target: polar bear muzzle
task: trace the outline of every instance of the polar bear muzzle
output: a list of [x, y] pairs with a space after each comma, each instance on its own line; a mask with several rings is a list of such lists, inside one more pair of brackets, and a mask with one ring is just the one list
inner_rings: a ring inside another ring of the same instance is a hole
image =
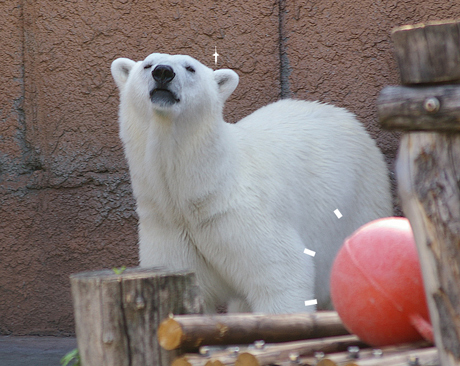
[[150, 98], [153, 103], [157, 103], [161, 105], [171, 105], [180, 102], [180, 100], [176, 94], [170, 90], [169, 90], [168, 86], [175, 76], [176, 75], [171, 67], [167, 65], [157, 65], [152, 72], [152, 76], [155, 81], [155, 86], [150, 92]]

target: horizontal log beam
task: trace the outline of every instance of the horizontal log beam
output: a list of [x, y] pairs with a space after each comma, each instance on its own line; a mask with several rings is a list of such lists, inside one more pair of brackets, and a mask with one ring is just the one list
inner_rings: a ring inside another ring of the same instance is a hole
[[[349, 352], [340, 352], [314, 357], [299, 357], [296, 364], [305, 365], [328, 366], [409, 366], [409, 360], [418, 360], [420, 366], [428, 365], [431, 366], [440, 366], [436, 348], [427, 342], [417, 342], [415, 343], [405, 344], [394, 346], [388, 346], [377, 349], [360, 349], [356, 358], [352, 357]], [[276, 365], [281, 366], [294, 366], [292, 360], [277, 362]]]
[[377, 101], [377, 106], [378, 114], [382, 127], [388, 129], [394, 129], [418, 131], [460, 131], [460, 85], [446, 85], [444, 86], [420, 87], [388, 86], [382, 90]]
[[301, 356], [313, 355], [316, 352], [330, 353], [344, 351], [350, 346], [367, 347], [357, 336], [351, 335], [346, 336], [332, 337], [301, 341], [280, 343], [278, 344], [269, 344], [260, 349], [256, 349], [253, 347], [245, 347], [236, 352], [231, 347], [229, 350], [216, 352], [206, 356], [195, 354], [187, 354], [174, 360], [171, 366], [228, 366], [235, 365], [239, 366], [252, 365], [266, 365], [284, 361], [289, 359], [290, 354], [295, 353]]
[[346, 366], [409, 366], [413, 365], [418, 366], [442, 366], [440, 362], [438, 352], [435, 347], [425, 349], [411, 350], [385, 357], [372, 359], [360, 360], [343, 364], [336, 364], [339, 366], [343, 365]]
[[158, 330], [158, 342], [166, 350], [181, 348], [188, 351], [195, 350], [202, 345], [222, 345], [251, 343], [257, 340], [263, 340], [268, 343], [279, 342], [344, 335], [349, 334], [336, 312], [330, 311], [311, 313], [268, 315], [256, 314], [234, 314], [201, 316], [197, 315], [174, 316], [163, 321]]
[[243, 366], [266, 366], [275, 364], [279, 362], [290, 360], [292, 355], [297, 355], [301, 356], [306, 355], [312, 355], [316, 352], [331, 353], [345, 351], [349, 346], [368, 347], [355, 336], [349, 335], [351, 336], [331, 337], [305, 341], [289, 342], [273, 345], [261, 350], [249, 350], [240, 354], [237, 359], [234, 365]]

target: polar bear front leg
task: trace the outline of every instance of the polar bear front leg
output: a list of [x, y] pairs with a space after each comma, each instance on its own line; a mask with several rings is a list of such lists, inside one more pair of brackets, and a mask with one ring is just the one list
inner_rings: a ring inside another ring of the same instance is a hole
[[297, 263], [291, 262], [286, 267], [278, 268], [274, 266], [273, 271], [274, 277], [268, 276], [263, 281], [259, 281], [254, 286], [255, 291], [249, 294], [247, 300], [252, 311], [258, 313], [284, 313], [315, 312], [316, 306], [314, 305], [306, 306], [304, 301], [315, 300], [314, 287], [314, 266], [312, 257], [308, 256], [304, 254], [305, 257]]
[[[240, 241], [241, 247], [240, 257], [235, 269], [232, 282], [238, 292], [246, 301], [251, 311], [258, 313], [284, 313], [311, 312], [315, 311], [315, 306], [305, 306], [305, 301], [314, 300], [315, 274], [313, 257], [303, 253], [305, 247], [298, 234], [292, 229], [277, 226], [274, 230], [266, 230], [266, 236], [258, 232], [258, 237], [252, 242], [244, 242]], [[234, 310], [234, 307], [229, 307], [229, 310]]]
[[194, 272], [202, 293], [205, 313], [215, 313], [217, 305], [225, 302], [225, 299], [220, 301], [221, 293], [226, 290], [226, 286], [206, 264], [203, 259], [184, 237], [179, 229], [175, 227], [158, 224], [151, 219], [148, 223], [141, 221], [139, 228], [139, 251], [140, 267], [158, 267], [173, 271], [189, 270]]

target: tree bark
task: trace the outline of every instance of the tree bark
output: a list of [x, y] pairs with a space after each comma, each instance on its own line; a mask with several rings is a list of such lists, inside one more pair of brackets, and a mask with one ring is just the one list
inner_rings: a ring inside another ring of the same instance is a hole
[[460, 147], [460, 134], [443, 132], [450, 129], [456, 132], [460, 114], [460, 98], [458, 85], [434, 85], [448, 82], [457, 83], [460, 79], [460, 21], [447, 21], [397, 28], [392, 35], [395, 44], [402, 84], [426, 84], [422, 87], [386, 89], [379, 99], [379, 110], [382, 121], [392, 127], [410, 130], [428, 130], [437, 132], [410, 132], [402, 137], [396, 167], [399, 194], [404, 212], [411, 224], [419, 253], [424, 283], [433, 331], [442, 366], [460, 366]]
[[460, 136], [435, 133], [405, 134], [401, 141], [396, 170], [398, 181], [398, 191], [402, 201], [402, 209], [410, 220], [419, 252], [426, 293], [437, 346], [443, 350], [444, 358], [443, 365], [460, 365], [460, 215], [460, 193], [459, 189], [460, 173]]

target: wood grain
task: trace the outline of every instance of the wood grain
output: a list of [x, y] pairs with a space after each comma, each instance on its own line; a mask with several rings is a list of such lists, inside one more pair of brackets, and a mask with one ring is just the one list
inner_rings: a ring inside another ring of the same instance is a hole
[[143, 366], [147, 365], [169, 366], [173, 359], [181, 354], [181, 350], [167, 351], [159, 346], [156, 336], [159, 323], [171, 313], [180, 314], [200, 313], [202, 309], [202, 301], [193, 273], [187, 271], [177, 272], [170, 272], [163, 269], [145, 269], [136, 268], [127, 270], [121, 274], [116, 274], [111, 270], [79, 273], [71, 276], [71, 284], [78, 346], [83, 366]]

